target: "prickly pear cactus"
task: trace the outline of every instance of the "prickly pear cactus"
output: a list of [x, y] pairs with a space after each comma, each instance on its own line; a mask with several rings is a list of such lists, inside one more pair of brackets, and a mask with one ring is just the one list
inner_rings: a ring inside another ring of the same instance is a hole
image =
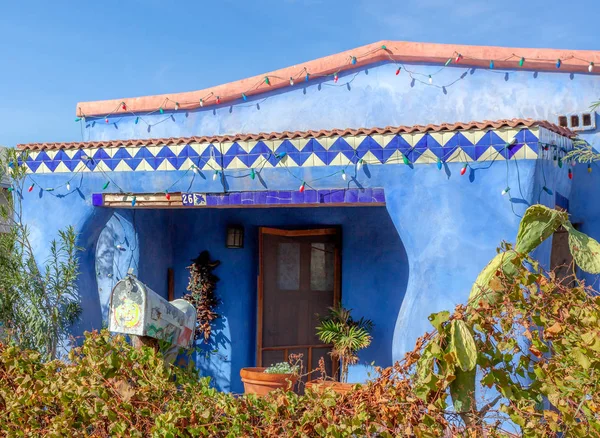
[[[578, 267], [589, 273], [600, 274], [600, 244], [592, 238], [574, 229], [568, 218], [567, 213], [556, 210], [540, 205], [534, 205], [527, 209], [520, 223], [514, 250], [501, 253], [495, 256], [481, 272], [478, 276], [472, 288], [469, 300], [470, 305], [477, 304], [480, 300], [493, 301], [501, 297], [502, 291], [501, 285], [494, 282], [498, 270], [502, 270], [507, 277], [515, 276], [517, 270], [513, 262], [517, 253], [528, 254], [554, 233], [563, 225], [569, 233], [569, 241], [570, 251]], [[462, 416], [465, 423], [469, 422], [468, 412], [475, 408], [476, 367], [467, 370], [456, 368], [456, 379], [451, 385], [451, 394], [455, 409]]]
[[597, 241], [578, 231], [568, 222], [564, 225], [569, 233], [569, 243], [570, 251], [578, 267], [584, 271], [589, 273], [596, 274], [600, 274], [600, 245]]
[[540, 205], [533, 205], [527, 209], [520, 223], [515, 246], [516, 251], [522, 253], [528, 253], [534, 250], [543, 241], [552, 235], [562, 225], [568, 222], [568, 217], [567, 213], [556, 210]]

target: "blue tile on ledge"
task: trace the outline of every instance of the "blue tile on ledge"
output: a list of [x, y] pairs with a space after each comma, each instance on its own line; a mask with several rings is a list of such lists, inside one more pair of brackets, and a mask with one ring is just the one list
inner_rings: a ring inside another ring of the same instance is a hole
[[318, 202], [317, 199], [317, 191], [313, 190], [306, 190], [304, 193], [304, 203], [307, 204], [313, 204]]
[[[346, 189], [330, 189], [308, 190], [301, 192], [297, 190], [266, 191], [252, 192], [206, 193], [188, 193], [182, 194], [184, 199], [203, 199], [199, 205], [183, 205], [187, 207], [240, 207], [265, 206], [284, 206], [288, 205], [297, 206], [307, 205], [306, 206], [334, 204], [334, 205], [353, 204], [381, 204], [385, 202], [384, 188], [367, 188], [363, 189], [353, 188]], [[94, 206], [103, 207], [103, 193], [93, 193], [92, 202]]]

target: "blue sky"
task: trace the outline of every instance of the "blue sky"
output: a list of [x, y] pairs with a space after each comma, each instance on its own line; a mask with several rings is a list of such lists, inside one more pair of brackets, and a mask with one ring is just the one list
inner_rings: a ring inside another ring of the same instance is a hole
[[0, 53], [2, 57], [0, 73], [0, 144], [12, 146], [18, 143], [41, 141], [74, 141], [82, 139], [79, 125], [73, 122], [77, 102], [194, 90], [216, 85], [298, 63], [384, 39], [464, 44], [585, 49], [600, 49], [599, 23], [600, 3], [596, 0], [565, 1], [561, 0], [285, 0], [140, 0], [70, 1], [24, 0], [4, 3], [0, 8]]

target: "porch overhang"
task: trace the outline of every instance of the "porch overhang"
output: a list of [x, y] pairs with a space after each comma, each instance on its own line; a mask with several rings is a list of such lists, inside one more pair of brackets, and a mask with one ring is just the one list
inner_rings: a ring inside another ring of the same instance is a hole
[[284, 207], [288, 208], [325, 207], [344, 207], [385, 206], [385, 196], [383, 188], [349, 188], [345, 189], [322, 189], [316, 190], [308, 189], [302, 190], [254, 191], [219, 193], [180, 192], [174, 193], [140, 193], [123, 194], [119, 193], [96, 193], [92, 195], [92, 202], [95, 207], [124, 208], [159, 208], [163, 209], [180, 208], [269, 208]]

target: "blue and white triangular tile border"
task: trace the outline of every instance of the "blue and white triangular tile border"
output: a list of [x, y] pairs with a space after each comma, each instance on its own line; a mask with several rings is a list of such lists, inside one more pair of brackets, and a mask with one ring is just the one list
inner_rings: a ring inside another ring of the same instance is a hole
[[496, 160], [552, 158], [547, 152], [549, 145], [566, 153], [573, 148], [572, 140], [540, 126], [510, 128], [506, 127], [484, 130], [461, 130], [419, 133], [356, 135], [321, 137], [203, 143], [190, 143], [156, 146], [89, 148], [31, 151], [23, 160], [30, 173], [107, 172], [174, 171], [189, 170], [195, 166], [203, 170], [246, 170], [251, 168], [337, 166], [355, 163], [361, 160], [372, 165], [404, 164], [406, 157], [411, 164], [434, 164], [439, 160], [443, 162], [479, 162]]

